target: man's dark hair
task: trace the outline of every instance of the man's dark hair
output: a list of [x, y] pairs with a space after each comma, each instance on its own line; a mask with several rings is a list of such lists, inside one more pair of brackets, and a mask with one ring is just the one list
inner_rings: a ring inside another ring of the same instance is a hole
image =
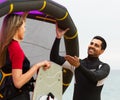
[[100, 49], [105, 50], [107, 46], [107, 44], [104, 38], [100, 36], [96, 36], [94, 37], [93, 38], [93, 39], [97, 39], [101, 41], [102, 41], [101, 47], [103, 47]]

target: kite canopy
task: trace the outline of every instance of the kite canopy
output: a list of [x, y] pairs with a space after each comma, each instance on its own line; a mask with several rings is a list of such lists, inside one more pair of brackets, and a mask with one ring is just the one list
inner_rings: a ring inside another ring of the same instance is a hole
[[[51, 23], [55, 23], [57, 22], [59, 27], [62, 29], [70, 28], [70, 29], [64, 36], [64, 41], [65, 45], [66, 53], [67, 54], [74, 56], [79, 56], [79, 50], [78, 35], [77, 30], [71, 17], [69, 14], [69, 13], [65, 7], [51, 0], [0, 0], [0, 17], [1, 17], [7, 14], [11, 13], [15, 13], [20, 14], [24, 12], [28, 11], [29, 13], [27, 17], [28, 18], [43, 21]], [[64, 90], [68, 87], [70, 82], [72, 78], [72, 72], [71, 74], [69, 70], [68, 72], [68, 76], [71, 78], [66, 77], [63, 81], [64, 89], [62, 90]]]

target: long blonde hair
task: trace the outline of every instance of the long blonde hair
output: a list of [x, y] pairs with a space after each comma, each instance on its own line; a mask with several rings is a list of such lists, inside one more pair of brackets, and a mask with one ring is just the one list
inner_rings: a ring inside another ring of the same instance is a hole
[[25, 18], [23, 16], [16, 14], [9, 14], [7, 15], [6, 15], [3, 21], [3, 22], [0, 35], [0, 67], [2, 67], [5, 63], [6, 59], [6, 55], [8, 46], [12, 40], [13, 38], [13, 37], [18, 29], [23, 23], [24, 20], [25, 22]]

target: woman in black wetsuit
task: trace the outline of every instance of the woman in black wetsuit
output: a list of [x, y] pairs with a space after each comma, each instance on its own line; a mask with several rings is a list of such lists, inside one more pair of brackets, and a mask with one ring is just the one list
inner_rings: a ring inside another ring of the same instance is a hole
[[[110, 70], [110, 68], [108, 64], [103, 62], [99, 60], [99, 56], [103, 53], [106, 48], [107, 45], [105, 40], [100, 36], [96, 36], [93, 38], [88, 46], [88, 57], [84, 59], [79, 59], [79, 58], [75, 56], [73, 57], [69, 55], [67, 55], [64, 57], [59, 55], [59, 49], [60, 41], [62, 37], [65, 33], [67, 31], [59, 29], [56, 25], [56, 31], [57, 33], [56, 38], [52, 47], [50, 56], [50, 60], [54, 62], [63, 66], [64, 67], [69, 69], [74, 73], [75, 77], [74, 91], [73, 100], [101, 100], [101, 91], [103, 87], [104, 83], [104, 81], [109, 74]], [[64, 32], [61, 32], [62, 31]]]

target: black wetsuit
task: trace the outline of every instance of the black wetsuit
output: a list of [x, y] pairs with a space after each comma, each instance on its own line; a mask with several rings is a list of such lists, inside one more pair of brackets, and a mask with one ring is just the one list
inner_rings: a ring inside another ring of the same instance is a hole
[[[77, 68], [74, 70], [75, 76], [75, 80], [74, 91], [73, 100], [101, 100], [101, 91], [104, 83], [103, 82], [103, 81], [108, 75], [110, 71], [110, 69], [109, 65], [100, 61], [99, 58], [96, 58], [88, 57], [82, 60], [80, 58], [80, 61], [81, 65]], [[64, 57], [59, 56], [59, 51], [60, 39], [58, 39], [56, 38], [53, 45], [50, 56], [50, 59], [56, 63], [60, 64], [61, 65], [65, 63], [66, 61]]]
[[[8, 84], [5, 88], [4, 90], [4, 88], [0, 90], [0, 94], [2, 92], [6, 92], [6, 90], [8, 90], [8, 95], [8, 97], [4, 97], [6, 98], [1, 100], [30, 100], [30, 96], [29, 92], [32, 91], [33, 91], [34, 86], [33, 85], [34, 80], [35, 81], [33, 77], [32, 77], [30, 81], [26, 83], [23, 87], [19, 89], [15, 88], [14, 85], [12, 85], [14, 88], [6, 89], [9, 88], [13, 82], [12, 83], [12, 78], [11, 80], [11, 84], [10, 85]], [[9, 52], [7, 52], [6, 62], [4, 66], [2, 68], [3, 72], [6, 73], [11, 73], [12, 71], [12, 65], [11, 60], [9, 56]], [[22, 69], [24, 74], [26, 72], [30, 69], [30, 63], [28, 59], [26, 58], [28, 57], [24, 57], [23, 65]], [[12, 89], [15, 89], [10, 91], [14, 92], [13, 93], [12, 92], [10, 96], [9, 94], [9, 90]]]

